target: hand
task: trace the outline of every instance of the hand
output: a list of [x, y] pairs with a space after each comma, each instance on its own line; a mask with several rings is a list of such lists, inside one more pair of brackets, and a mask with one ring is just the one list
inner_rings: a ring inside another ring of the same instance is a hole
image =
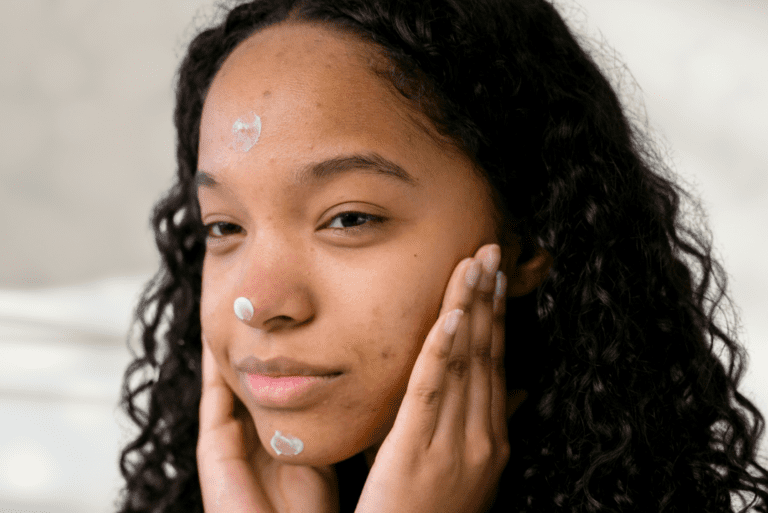
[[260, 442], [253, 421], [245, 407], [236, 397], [221, 375], [212, 353], [203, 336], [202, 373], [202, 394], [200, 406], [200, 428], [197, 446], [197, 462], [205, 512], [210, 513], [222, 512], [231, 513], [279, 513], [283, 512], [310, 513], [334, 513], [338, 511], [338, 489], [335, 471], [332, 467], [318, 468], [285, 464], [273, 459]]
[[[356, 513], [453, 513], [478, 513], [488, 510], [494, 498], [499, 479], [509, 458], [510, 450], [507, 438], [505, 377], [504, 372], [504, 329], [505, 293], [494, 300], [495, 271], [501, 256], [498, 245], [483, 246], [473, 258], [466, 259], [458, 264], [449, 282], [439, 317], [427, 337], [411, 374], [407, 389], [392, 429], [380, 447], [363, 489]], [[476, 271], [482, 259], [491, 255], [495, 263], [490, 270], [483, 270], [476, 288], [466, 285], [465, 278], [472, 266]], [[450, 314], [455, 309], [463, 310], [456, 335], [443, 331]], [[502, 288], [506, 287], [506, 277], [501, 276]]]

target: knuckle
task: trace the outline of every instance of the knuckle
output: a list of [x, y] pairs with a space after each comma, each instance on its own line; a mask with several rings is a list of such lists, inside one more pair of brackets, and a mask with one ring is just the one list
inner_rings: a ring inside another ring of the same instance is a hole
[[456, 303], [457, 303], [455, 307], [462, 310], [466, 313], [469, 313], [471, 310], [473, 302], [473, 298], [472, 294], [465, 294], [460, 297]]
[[494, 299], [494, 291], [489, 291], [478, 289], [476, 292], [477, 299], [484, 302], [492, 304]]
[[468, 465], [476, 469], [501, 468], [505, 467], [510, 457], [510, 446], [507, 440], [496, 442], [490, 438], [484, 438], [475, 442], [471, 452], [468, 456]]
[[211, 440], [210, 437], [200, 437], [197, 442], [196, 447], [196, 456], [199, 461], [208, 461], [216, 456], [216, 448], [217, 448], [215, 440]]
[[422, 403], [428, 406], [435, 406], [438, 404], [442, 394], [440, 390], [430, 387], [420, 387], [415, 389], [414, 394]]
[[478, 346], [473, 349], [473, 355], [476, 360], [485, 368], [489, 368], [495, 363], [493, 358], [491, 356], [491, 349], [489, 345], [481, 345], [483, 346]]
[[502, 467], [506, 467], [511, 455], [511, 448], [509, 443], [506, 439], [497, 446], [497, 455], [496, 457]]
[[436, 360], [443, 361], [448, 360], [451, 354], [451, 349], [443, 346], [433, 349], [431, 353]]
[[473, 463], [477, 466], [484, 466], [492, 459], [494, 452], [494, 445], [491, 440], [487, 438], [483, 438], [475, 443], [473, 453]]
[[463, 355], [460, 355], [451, 357], [447, 364], [447, 371], [453, 375], [458, 378], [464, 377], [467, 373], [469, 365], [468, 358]]

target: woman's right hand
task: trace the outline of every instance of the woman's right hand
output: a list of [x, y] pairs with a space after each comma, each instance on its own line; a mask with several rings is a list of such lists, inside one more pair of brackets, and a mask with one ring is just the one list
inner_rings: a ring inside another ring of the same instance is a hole
[[200, 405], [200, 426], [196, 452], [204, 509], [208, 513], [224, 512], [229, 513], [280, 513], [289, 511], [299, 513], [338, 513], [338, 486], [335, 470], [332, 466], [320, 468], [285, 464], [271, 457], [260, 441], [250, 414], [223, 379], [207, 342], [203, 336], [202, 363], [202, 393]]

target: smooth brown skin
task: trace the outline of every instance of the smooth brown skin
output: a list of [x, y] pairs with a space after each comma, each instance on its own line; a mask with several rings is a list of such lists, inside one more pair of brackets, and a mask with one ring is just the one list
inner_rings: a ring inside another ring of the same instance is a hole
[[[504, 300], [493, 314], [493, 274], [483, 274], [476, 294], [461, 284], [470, 260], [498, 251], [490, 191], [473, 169], [471, 161], [416, 125], [432, 126], [426, 118], [410, 110], [385, 82], [370, 73], [371, 49], [349, 37], [318, 26], [281, 23], [251, 36], [230, 55], [213, 81], [202, 114], [198, 165], [222, 185], [199, 188], [203, 223], [227, 222], [240, 228], [210, 240], [204, 264], [201, 315], [204, 345], [198, 464], [206, 511], [335, 511], [338, 507], [334, 464], [363, 451], [372, 467], [357, 511], [481, 511], [493, 494], [508, 457], [505, 422], [525, 395], [521, 390], [505, 399], [504, 379], [478, 353], [503, 358]], [[234, 366], [249, 354], [264, 360], [281, 355], [345, 371], [326, 398], [300, 411], [263, 408], [254, 402]], [[289, 184], [293, 172], [304, 165], [346, 154], [371, 152], [394, 161], [420, 182], [415, 188], [373, 174], [347, 173], [321, 185], [296, 188]], [[544, 281], [553, 259], [541, 248], [531, 260], [518, 264], [520, 246], [501, 247], [502, 269], [509, 278], [506, 296], [526, 295]], [[238, 149], [231, 129], [236, 118], [252, 119], [252, 112], [262, 117], [262, 134], [257, 144], [246, 153]], [[268, 444], [276, 429], [302, 439], [306, 447], [298, 456], [276, 455]], [[343, 230], [338, 214], [351, 210], [388, 218], [382, 226], [366, 221], [357, 232]], [[446, 313], [458, 306], [466, 311], [454, 340], [440, 330]], [[256, 312], [247, 324], [234, 316], [233, 301], [241, 295], [250, 299]], [[471, 362], [463, 373], [445, 371], [458, 355]], [[439, 400], [427, 401], [429, 390], [440, 390]], [[415, 505], [414, 493], [424, 502]]]

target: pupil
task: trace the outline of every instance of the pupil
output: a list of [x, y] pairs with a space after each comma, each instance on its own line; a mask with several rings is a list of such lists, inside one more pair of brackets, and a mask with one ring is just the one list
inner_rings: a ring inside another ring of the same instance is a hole
[[343, 219], [348, 219], [346, 220], [353, 219], [359, 219], [361, 216], [358, 214], [344, 214], [343, 217]]

